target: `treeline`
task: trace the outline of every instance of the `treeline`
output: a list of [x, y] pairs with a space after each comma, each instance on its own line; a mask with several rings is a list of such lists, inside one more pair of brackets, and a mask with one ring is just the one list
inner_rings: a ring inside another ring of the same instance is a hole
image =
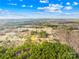
[[38, 44], [34, 44], [28, 43], [27, 45], [27, 43], [21, 46], [12, 48], [13, 47], [8, 48], [4, 47], [0, 47], [0, 59], [79, 59], [77, 55], [76, 55], [74, 50], [68, 46], [64, 44], [57, 43], [53, 43], [43, 42], [45, 43]]

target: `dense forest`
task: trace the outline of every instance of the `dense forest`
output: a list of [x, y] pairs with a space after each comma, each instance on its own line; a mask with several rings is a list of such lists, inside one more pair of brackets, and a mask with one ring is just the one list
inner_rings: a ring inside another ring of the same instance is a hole
[[79, 59], [79, 58], [73, 49], [68, 46], [64, 44], [56, 43], [52, 43], [44, 42], [40, 44], [29, 43], [25, 43], [24, 45], [16, 47], [12, 47], [8, 48], [4, 47], [0, 47], [0, 59]]

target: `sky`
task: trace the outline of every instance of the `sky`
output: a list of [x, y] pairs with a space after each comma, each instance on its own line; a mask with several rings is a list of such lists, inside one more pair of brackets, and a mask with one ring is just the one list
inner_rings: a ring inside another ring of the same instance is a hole
[[6, 18], [4, 19], [9, 18], [16, 18], [14, 19], [19, 18], [79, 18], [79, 0], [0, 0], [0, 19]]

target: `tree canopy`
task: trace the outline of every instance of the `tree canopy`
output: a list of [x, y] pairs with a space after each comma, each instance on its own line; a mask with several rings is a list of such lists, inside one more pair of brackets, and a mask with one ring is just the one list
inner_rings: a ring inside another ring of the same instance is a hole
[[13, 47], [10, 48], [0, 47], [0, 58], [3, 59], [79, 59], [76, 55], [74, 50], [68, 46], [64, 44], [56, 43], [51, 43], [45, 42], [41, 44], [25, 44], [21, 46], [12, 48]]

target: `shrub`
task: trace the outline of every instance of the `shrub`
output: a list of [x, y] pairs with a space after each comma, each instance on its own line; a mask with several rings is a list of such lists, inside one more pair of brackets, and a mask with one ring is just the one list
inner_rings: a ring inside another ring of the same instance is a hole
[[25, 44], [21, 46], [13, 48], [8, 48], [6, 49], [2, 47], [0, 47], [0, 59], [79, 59], [76, 55], [73, 49], [68, 46], [64, 44], [56, 43], [52, 43], [44, 42], [44, 43], [36, 45], [37, 44]]

